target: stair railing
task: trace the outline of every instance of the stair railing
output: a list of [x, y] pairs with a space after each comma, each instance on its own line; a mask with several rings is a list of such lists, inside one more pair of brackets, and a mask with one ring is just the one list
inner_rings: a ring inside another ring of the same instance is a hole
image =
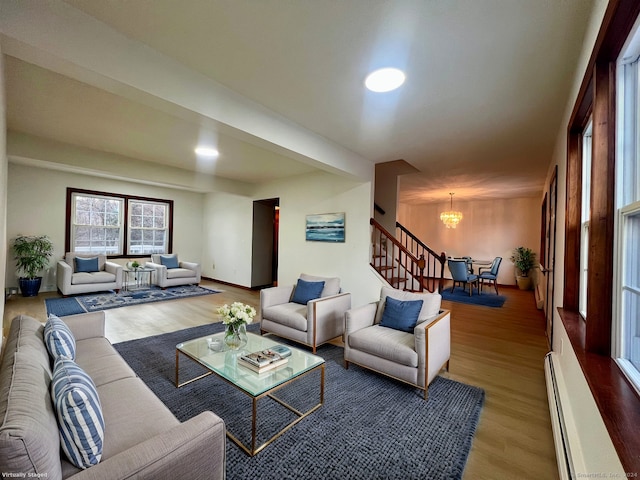
[[425, 286], [424, 277], [425, 259], [415, 256], [409, 251], [390, 233], [372, 217], [369, 222], [373, 227], [372, 233], [373, 255], [371, 265], [392, 287], [405, 290], [414, 290], [422, 292]]
[[438, 254], [430, 248], [409, 230], [397, 221], [396, 224], [396, 235], [402, 246], [414, 256], [420, 258], [425, 258], [425, 263], [424, 282], [427, 289], [432, 292], [436, 290], [436, 284], [438, 292], [442, 292], [444, 279], [444, 271], [446, 260], [446, 256], [445, 252]]

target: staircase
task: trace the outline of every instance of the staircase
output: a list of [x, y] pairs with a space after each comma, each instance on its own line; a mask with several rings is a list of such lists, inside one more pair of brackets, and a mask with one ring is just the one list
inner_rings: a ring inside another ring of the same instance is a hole
[[402, 225], [396, 222], [397, 236], [393, 235], [372, 218], [369, 222], [372, 226], [372, 254], [371, 265], [391, 287], [403, 290], [422, 292], [426, 289], [431, 292], [437, 291], [441, 292], [443, 284], [444, 266], [446, 259], [445, 252], [438, 255]]

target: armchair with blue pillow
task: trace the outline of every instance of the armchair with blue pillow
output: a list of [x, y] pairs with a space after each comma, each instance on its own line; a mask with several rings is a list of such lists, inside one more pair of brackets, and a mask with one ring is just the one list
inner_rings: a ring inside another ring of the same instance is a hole
[[151, 262], [146, 262], [145, 267], [153, 269], [152, 276], [152, 284], [164, 288], [182, 285], [199, 284], [201, 279], [201, 269], [200, 264], [192, 262], [180, 261], [176, 254], [151, 254]]
[[441, 308], [441, 295], [434, 293], [416, 293], [398, 290], [390, 287], [382, 287], [380, 301], [361, 306], [347, 311], [345, 315], [344, 350], [345, 367], [352, 363], [412, 385], [424, 391], [425, 401], [428, 397], [428, 385], [433, 381], [443, 368], [448, 370], [450, 354], [450, 312]]
[[317, 347], [337, 337], [342, 336], [344, 329], [344, 313], [351, 308], [351, 294], [342, 292], [340, 288], [340, 279], [336, 277], [322, 277], [302, 274], [295, 285], [273, 287], [261, 290], [260, 295], [261, 333], [271, 333], [310, 347], [315, 354]]
[[123, 276], [123, 267], [116, 263], [108, 261], [105, 254], [79, 254], [72, 252], [67, 252], [63, 260], [57, 262], [57, 286], [63, 296], [113, 290], [118, 291], [122, 288]]

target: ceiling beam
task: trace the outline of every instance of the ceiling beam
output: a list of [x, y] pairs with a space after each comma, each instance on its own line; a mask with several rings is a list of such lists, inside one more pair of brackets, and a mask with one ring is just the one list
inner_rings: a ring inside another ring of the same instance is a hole
[[44, 2], [37, 0], [25, 0], [19, 1], [1, 0], [0, 32], [4, 53], [91, 85], [183, 117], [186, 111], [213, 121], [225, 133], [233, 132], [233, 136], [295, 159], [316, 168], [363, 181], [372, 181], [374, 174], [373, 162], [292, 122], [278, 114], [156, 51], [123, 35], [105, 24], [59, 0]]

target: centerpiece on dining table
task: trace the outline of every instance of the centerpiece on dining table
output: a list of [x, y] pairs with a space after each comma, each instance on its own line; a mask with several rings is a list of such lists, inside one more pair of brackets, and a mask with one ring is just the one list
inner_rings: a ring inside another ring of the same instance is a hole
[[231, 350], [237, 350], [245, 346], [248, 340], [246, 329], [246, 325], [252, 322], [256, 314], [256, 310], [250, 306], [239, 302], [235, 302], [230, 305], [225, 304], [218, 308], [217, 312], [222, 318], [225, 327], [224, 342]]

